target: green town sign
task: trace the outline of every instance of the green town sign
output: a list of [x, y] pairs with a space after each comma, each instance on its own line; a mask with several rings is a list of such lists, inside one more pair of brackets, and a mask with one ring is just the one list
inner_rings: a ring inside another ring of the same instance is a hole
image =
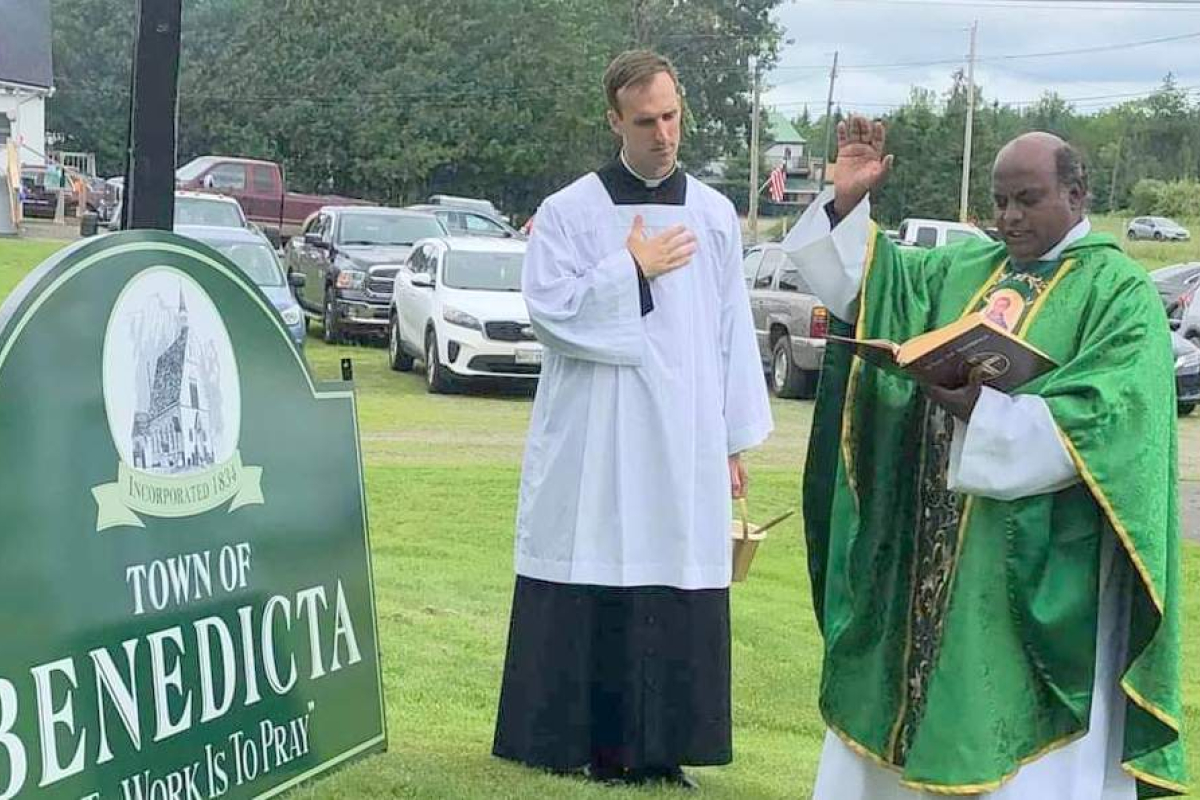
[[0, 682], [0, 800], [24, 796], [134, 800], [270, 797], [351, 758], [386, 747], [376, 622], [354, 399], [347, 383], [316, 385], [272, 305], [236, 266], [204, 246], [164, 232], [134, 231], [84, 241], [43, 263], [0, 307]]

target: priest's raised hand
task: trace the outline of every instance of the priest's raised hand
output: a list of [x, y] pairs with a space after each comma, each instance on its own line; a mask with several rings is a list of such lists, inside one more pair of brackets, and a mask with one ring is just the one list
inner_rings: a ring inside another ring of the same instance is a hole
[[674, 225], [657, 236], [649, 237], [645, 231], [643, 218], [639, 215], [634, 218], [626, 244], [628, 249], [645, 278], [652, 279], [686, 265], [696, 251], [696, 240], [694, 234], [682, 225]]
[[886, 140], [886, 127], [881, 123], [872, 121], [858, 115], [853, 115], [837, 125], [838, 150], [834, 180], [835, 196], [834, 211], [840, 217], [846, 217], [867, 194], [885, 181], [893, 161], [893, 156], [883, 154]]

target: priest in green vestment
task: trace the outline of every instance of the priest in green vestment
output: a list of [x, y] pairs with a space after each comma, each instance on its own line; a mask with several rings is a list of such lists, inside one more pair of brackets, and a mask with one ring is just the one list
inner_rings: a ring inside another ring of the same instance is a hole
[[900, 800], [937, 795], [983, 796], [997, 800], [1126, 800], [1182, 794], [1186, 779], [1181, 727], [1179, 565], [1173, 356], [1163, 307], [1143, 268], [1126, 256], [1111, 236], [1092, 232], [1086, 214], [1087, 174], [1077, 150], [1050, 134], [1026, 134], [1003, 147], [991, 177], [1001, 243], [974, 238], [930, 250], [895, 245], [871, 220], [868, 194], [887, 178], [884, 126], [856, 117], [839, 126], [834, 188], [820, 196], [785, 239], [784, 248], [835, 318], [834, 333], [902, 342], [979, 310], [1052, 358], [1059, 366], [1008, 395], [980, 385], [928, 386], [865, 363], [844, 346], [828, 345], [804, 479], [804, 510], [814, 608], [825, 643], [819, 706], [828, 729], [814, 796], [817, 800]]

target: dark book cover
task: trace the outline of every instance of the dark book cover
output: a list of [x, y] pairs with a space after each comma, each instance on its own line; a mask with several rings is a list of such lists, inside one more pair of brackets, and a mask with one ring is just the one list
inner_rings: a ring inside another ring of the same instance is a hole
[[922, 383], [954, 388], [966, 385], [974, 375], [981, 383], [999, 391], [1009, 393], [1058, 366], [1048, 356], [976, 313], [942, 329], [916, 337], [903, 345], [881, 340], [860, 340], [834, 336], [828, 336], [830, 341], [851, 346], [859, 357], [873, 365], [894, 373], [905, 375]]

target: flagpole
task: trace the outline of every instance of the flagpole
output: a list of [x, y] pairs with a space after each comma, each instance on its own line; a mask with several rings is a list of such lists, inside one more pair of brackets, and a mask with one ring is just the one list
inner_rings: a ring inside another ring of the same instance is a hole
[[[751, 60], [753, 82], [750, 157], [750, 187], [756, 186], [758, 181], [759, 137], [760, 97], [758, 58], [755, 55]], [[748, 205], [748, 216], [749, 238], [751, 244], [758, 244], [758, 197], [760, 190], [751, 194]]]

